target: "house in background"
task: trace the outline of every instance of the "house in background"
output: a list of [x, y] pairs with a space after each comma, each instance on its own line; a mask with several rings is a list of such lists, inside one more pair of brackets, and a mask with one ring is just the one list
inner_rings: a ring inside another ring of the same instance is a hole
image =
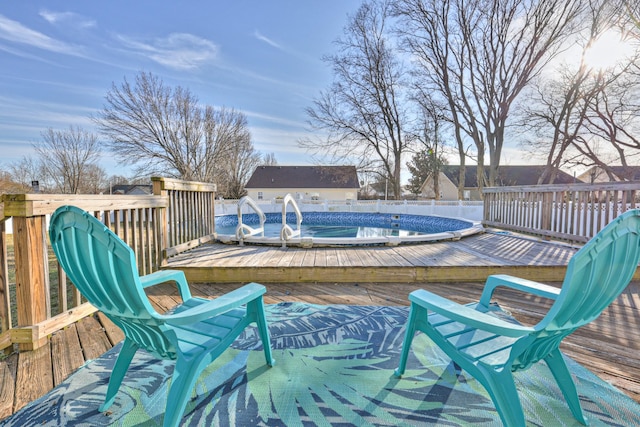
[[[499, 167], [498, 174], [497, 186], [519, 186], [537, 185], [540, 177], [545, 167], [544, 165], [520, 165], [514, 166], [507, 165]], [[440, 200], [459, 200], [458, 191], [459, 173], [460, 167], [457, 165], [446, 165], [441, 168], [439, 179]], [[463, 200], [481, 200], [481, 196], [479, 190], [477, 182], [477, 166], [474, 165], [470, 166], [465, 166], [465, 179], [463, 193]], [[433, 178], [429, 178], [422, 184], [420, 197], [430, 199], [435, 198]], [[558, 169], [554, 184], [566, 184], [576, 182], [576, 178]], [[485, 176], [488, 176], [488, 167], [485, 167]]]
[[111, 194], [122, 195], [148, 195], [152, 194], [153, 190], [152, 185], [138, 184], [128, 185], [130, 184], [116, 184], [118, 185], [113, 185], [110, 189]]
[[598, 166], [594, 166], [577, 176], [581, 181], [592, 184], [601, 182], [622, 181], [640, 181], [640, 166], [608, 166], [614, 178], [611, 178], [604, 169]]
[[296, 199], [304, 199], [353, 200], [357, 199], [358, 191], [360, 187], [355, 166], [258, 166], [245, 186], [249, 197], [255, 200], [265, 200], [283, 198], [288, 192]]

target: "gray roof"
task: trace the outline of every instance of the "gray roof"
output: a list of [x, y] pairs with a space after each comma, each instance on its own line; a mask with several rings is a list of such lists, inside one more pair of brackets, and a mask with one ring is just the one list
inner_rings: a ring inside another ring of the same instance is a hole
[[119, 184], [111, 186], [111, 192], [114, 194], [137, 195], [147, 195], [152, 194], [153, 190], [152, 185], [140, 184], [135, 184], [131, 185], [127, 184]]
[[258, 166], [244, 188], [330, 188], [359, 189], [359, 185], [358, 178], [355, 166]]
[[624, 180], [635, 181], [640, 180], [640, 166], [609, 166], [612, 172], [620, 179]]
[[[519, 165], [513, 166], [509, 165], [499, 166], [496, 186], [535, 185], [536, 185], [545, 167], [544, 165]], [[465, 188], [477, 188], [477, 166], [473, 165], [471, 166], [465, 166]], [[442, 171], [456, 186], [458, 182], [459, 170], [460, 165], [444, 165]], [[574, 177], [558, 169], [556, 178], [553, 183], [556, 184], [567, 184], [576, 182]], [[489, 168], [485, 165], [484, 174], [488, 177]]]

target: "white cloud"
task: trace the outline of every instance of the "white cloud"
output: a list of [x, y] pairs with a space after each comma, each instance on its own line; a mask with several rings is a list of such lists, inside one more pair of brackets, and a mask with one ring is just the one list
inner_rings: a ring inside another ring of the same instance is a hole
[[137, 54], [145, 56], [154, 61], [166, 67], [178, 70], [193, 70], [208, 62], [212, 61], [217, 57], [218, 49], [217, 45], [210, 41], [190, 34], [182, 33], [173, 33], [168, 36], [163, 38], [156, 38], [150, 41], [139, 41], [129, 37], [120, 35], [118, 38], [127, 48], [131, 49]]
[[39, 132], [49, 127], [60, 128], [68, 127], [70, 125], [86, 127], [92, 127], [93, 123], [89, 117], [98, 111], [94, 108], [61, 103], [42, 101], [35, 99], [10, 97], [0, 96], [0, 121], [3, 130], [26, 130], [30, 129]]
[[267, 37], [263, 35], [257, 30], [254, 33], [254, 35], [257, 39], [270, 45], [271, 46], [276, 48], [280, 50], [286, 50], [281, 45]]
[[58, 25], [71, 26], [82, 29], [96, 27], [96, 21], [72, 12], [54, 12], [43, 10], [39, 13], [46, 21], [53, 25]]
[[44, 50], [71, 55], [80, 55], [81, 53], [79, 48], [61, 41], [57, 40], [39, 32], [26, 27], [20, 23], [12, 20], [0, 14], [0, 38], [11, 42], [34, 47]]
[[306, 123], [302, 121], [298, 121], [280, 117], [262, 113], [253, 111], [242, 111], [248, 118], [255, 118], [255, 119], [279, 125], [283, 125], [287, 126], [302, 129], [306, 127]]
[[24, 49], [10, 47], [0, 43], [0, 51], [3, 51], [13, 55], [21, 57], [26, 59], [39, 61], [47, 63], [52, 64], [53, 62], [41, 57], [34, 55], [23, 50]]

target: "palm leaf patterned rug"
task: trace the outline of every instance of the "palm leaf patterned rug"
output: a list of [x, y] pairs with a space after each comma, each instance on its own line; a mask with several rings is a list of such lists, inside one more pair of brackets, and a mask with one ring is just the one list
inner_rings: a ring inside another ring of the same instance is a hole
[[[500, 425], [500, 419], [487, 393], [478, 382], [457, 367], [421, 333], [415, 339], [405, 376], [401, 379], [394, 378], [393, 371], [398, 365], [408, 307], [351, 306], [325, 306], [296, 303], [267, 305], [267, 314], [276, 364], [272, 369], [265, 365], [261, 344], [253, 327], [248, 328], [222, 356], [206, 369], [199, 379], [183, 420], [188, 426], [303, 426], [478, 425]], [[109, 374], [119, 350], [118, 346], [101, 357], [89, 362], [46, 396], [30, 404], [0, 424], [8, 426], [108, 426], [153, 426], [162, 424], [172, 364], [154, 359], [142, 351], [136, 355], [115, 402], [107, 413], [97, 412], [106, 391]], [[583, 406], [592, 425], [630, 426], [640, 424], [640, 405], [570, 359], [568, 363], [575, 379]], [[545, 364], [540, 362], [528, 371], [516, 374], [516, 384], [520, 393], [528, 424], [536, 426], [577, 425]]]

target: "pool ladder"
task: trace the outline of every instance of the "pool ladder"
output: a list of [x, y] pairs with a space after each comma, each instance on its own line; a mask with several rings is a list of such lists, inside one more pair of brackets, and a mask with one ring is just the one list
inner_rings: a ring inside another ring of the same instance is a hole
[[[260, 235], [264, 236], [264, 224], [266, 220], [266, 216], [253, 199], [248, 196], [244, 196], [238, 201], [237, 208], [238, 224], [236, 228], [236, 237], [240, 245], [243, 245], [245, 238], [256, 235]], [[280, 238], [282, 242], [282, 247], [286, 247], [286, 242], [291, 239], [300, 236], [301, 230], [302, 214], [293, 196], [289, 193], [283, 198], [282, 217], [282, 225], [280, 234]], [[259, 218], [260, 224], [259, 228], [254, 228], [244, 223], [242, 210], [244, 205], [247, 205], [255, 211]], [[287, 207], [290, 203], [296, 215], [297, 228], [293, 229], [286, 221], [287, 213]]]
[[[248, 196], [244, 196], [239, 201], [237, 205], [238, 225], [236, 229], [236, 237], [240, 245], [243, 245], [245, 237], [261, 234], [264, 236], [264, 224], [266, 220], [266, 216], [253, 199]], [[246, 204], [255, 211], [259, 218], [260, 224], [260, 228], [253, 228], [248, 225], [243, 223], [242, 207]]]
[[[282, 226], [280, 236], [282, 243], [282, 247], [285, 248], [286, 246], [286, 242], [292, 238], [296, 237], [300, 237], [301, 229], [302, 215], [296, 202], [292, 195], [289, 193], [283, 198], [282, 215]], [[297, 228], [295, 229], [288, 225], [286, 221], [287, 213], [287, 207], [290, 203], [296, 215], [297, 224]]]

